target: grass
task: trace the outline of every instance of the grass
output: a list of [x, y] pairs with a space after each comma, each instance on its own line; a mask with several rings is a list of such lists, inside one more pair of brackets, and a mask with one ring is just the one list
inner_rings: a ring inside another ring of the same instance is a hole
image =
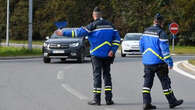
[[189, 62], [189, 63], [195, 66], [195, 59], [191, 59], [187, 61]]
[[21, 48], [16, 47], [18, 48], [14, 47], [0, 47], [0, 55], [1, 57], [10, 56], [38, 56], [42, 54], [42, 53], [41, 49], [32, 49], [32, 51], [31, 51], [26, 48], [20, 47]]
[[171, 53], [178, 54], [195, 54], [195, 46], [175, 46], [174, 50], [172, 50], [172, 46], [170, 46], [170, 49]]
[[[28, 44], [28, 40], [9, 40], [9, 43], [24, 44]], [[32, 44], [35, 45], [42, 45], [43, 43], [43, 41], [39, 40], [41, 41], [37, 40], [36, 41], [32, 41]], [[2, 43], [5, 43], [7, 41], [3, 40], [2, 39]]]

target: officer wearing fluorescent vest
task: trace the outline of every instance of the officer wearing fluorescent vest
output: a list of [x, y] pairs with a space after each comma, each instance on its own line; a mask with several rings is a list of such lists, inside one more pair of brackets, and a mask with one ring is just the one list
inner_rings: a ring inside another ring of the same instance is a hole
[[146, 110], [152, 109], [156, 109], [156, 106], [152, 105], [151, 103], [152, 101], [150, 93], [152, 87], [155, 74], [157, 75], [162, 85], [164, 95], [165, 95], [168, 101], [169, 105], [170, 108], [174, 108], [177, 106], [181, 105], [183, 102], [183, 100], [177, 100], [171, 88], [171, 81], [168, 74], [169, 73], [169, 69], [172, 69], [173, 65], [173, 61], [170, 55], [169, 47], [168, 42], [168, 37], [165, 31], [162, 30], [164, 22], [163, 17], [158, 12], [154, 17], [153, 24], [154, 25], [146, 29], [145, 30], [140, 40], [140, 50], [142, 53], [142, 59], [144, 66], [144, 83], [142, 92], [143, 94], [143, 109]]
[[119, 33], [110, 22], [107, 21], [102, 18], [102, 14], [101, 10], [97, 7], [95, 7], [92, 14], [94, 21], [92, 22], [88, 25], [84, 27], [81, 27], [75, 30], [63, 31], [57, 30], [56, 33], [57, 35], [62, 36], [78, 37], [87, 36], [90, 44], [90, 51], [92, 63], [93, 71], [94, 88], [93, 91], [94, 96], [92, 100], [87, 103], [90, 105], [101, 105], [101, 97], [102, 81], [101, 79], [103, 75], [104, 83], [104, 87], [106, 104], [109, 105], [114, 104], [113, 100], [112, 99], [112, 84], [110, 70], [110, 66], [113, 62], [114, 56], [120, 44], [120, 37]]

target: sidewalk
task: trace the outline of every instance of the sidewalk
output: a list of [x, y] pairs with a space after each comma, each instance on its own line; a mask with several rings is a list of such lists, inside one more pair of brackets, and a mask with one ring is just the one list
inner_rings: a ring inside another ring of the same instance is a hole
[[195, 79], [195, 66], [189, 63], [187, 62], [189, 61], [181, 61], [174, 63], [174, 67], [173, 70], [177, 71], [179, 73], [190, 78]]

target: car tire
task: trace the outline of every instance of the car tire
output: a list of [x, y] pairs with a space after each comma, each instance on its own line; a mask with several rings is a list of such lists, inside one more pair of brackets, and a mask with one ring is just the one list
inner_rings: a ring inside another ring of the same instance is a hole
[[122, 49], [121, 50], [121, 57], [126, 57], [126, 54], [123, 54]]
[[65, 62], [66, 60], [66, 58], [61, 58], [61, 62]]
[[44, 57], [43, 60], [44, 63], [50, 63], [51, 59], [46, 57]]
[[80, 63], [83, 63], [85, 61], [85, 57], [83, 53], [79, 56], [81, 57], [76, 60]]

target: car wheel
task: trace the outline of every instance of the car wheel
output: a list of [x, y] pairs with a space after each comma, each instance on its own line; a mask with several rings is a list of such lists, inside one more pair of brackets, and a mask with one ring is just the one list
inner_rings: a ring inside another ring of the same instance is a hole
[[61, 58], [61, 62], [65, 62], [66, 60], [66, 58]]
[[123, 54], [122, 49], [121, 50], [121, 57], [126, 57], [126, 54]]
[[84, 54], [81, 54], [80, 58], [79, 58], [76, 60], [80, 63], [83, 63], [85, 61], [85, 57]]
[[43, 60], [44, 63], [50, 63], [51, 59], [49, 58], [44, 57]]

